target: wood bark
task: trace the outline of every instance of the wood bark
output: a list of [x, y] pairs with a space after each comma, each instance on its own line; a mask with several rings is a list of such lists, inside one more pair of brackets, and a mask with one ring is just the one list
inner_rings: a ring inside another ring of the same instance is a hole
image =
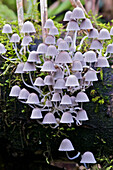
[[23, 25], [24, 18], [23, 11], [23, 0], [16, 0], [17, 9], [18, 21], [18, 22], [19, 29], [20, 31]]

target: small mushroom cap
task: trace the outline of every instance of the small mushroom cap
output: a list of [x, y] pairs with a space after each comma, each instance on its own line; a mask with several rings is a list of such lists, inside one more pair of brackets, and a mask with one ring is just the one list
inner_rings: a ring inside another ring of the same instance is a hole
[[76, 97], [76, 102], [89, 102], [89, 99], [86, 93], [82, 92], [79, 92]]
[[69, 95], [64, 95], [61, 100], [61, 103], [59, 104], [66, 105], [71, 105], [72, 104], [71, 99]]
[[31, 51], [29, 54], [28, 60], [26, 61], [31, 62], [41, 63], [40, 58], [39, 60], [38, 53], [35, 51]]
[[23, 70], [24, 72], [31, 71], [36, 71], [35, 64], [31, 62], [26, 62], [24, 65]]
[[57, 50], [55, 46], [54, 45], [50, 45], [49, 47], [48, 45], [46, 56], [56, 56], [57, 54]]
[[55, 84], [54, 87], [54, 89], [66, 89], [65, 82], [65, 80], [63, 79], [58, 79]]
[[39, 99], [37, 95], [38, 94], [32, 93], [30, 94], [29, 94], [28, 98], [26, 102], [26, 103], [31, 104], [38, 104], [39, 103]]
[[57, 27], [53, 26], [54, 27], [51, 27], [49, 31], [49, 35], [54, 35], [52, 36], [57, 35], [59, 34]]
[[113, 44], [109, 44], [107, 47], [107, 48], [106, 52], [109, 53], [113, 53]]
[[20, 42], [20, 38], [18, 34], [16, 33], [14, 33], [11, 37], [10, 42]]
[[69, 48], [69, 45], [68, 44], [65, 40], [61, 40], [58, 45], [58, 50], [63, 50], [61, 51], [67, 50], [68, 52]]
[[64, 73], [61, 68], [58, 68], [57, 67], [56, 72], [54, 72], [53, 76], [55, 80], [59, 79], [63, 79], [64, 77]]
[[62, 151], [73, 151], [74, 149], [74, 148], [70, 140], [68, 139], [64, 139], [61, 143], [59, 149], [57, 150]]
[[6, 50], [4, 45], [0, 43], [0, 54], [6, 53], [7, 50]]
[[78, 60], [79, 61], [83, 61], [83, 56], [81, 52], [76, 52], [73, 58], [72, 57], [72, 61]]
[[75, 86], [73, 87], [78, 86], [79, 86], [79, 83], [77, 77], [75, 75], [71, 75], [69, 76], [68, 76], [66, 81], [65, 86], [71, 86], [69, 87]]
[[27, 91], [24, 87], [20, 92], [18, 98], [18, 99], [22, 100], [20, 99], [28, 99], [28, 97], [30, 93], [28, 91], [28, 89]]
[[113, 33], [113, 26], [110, 31], [110, 34], [112, 37]]
[[82, 79], [82, 75], [81, 72], [77, 71], [73, 74], [78, 78], [76, 79]]
[[23, 25], [21, 31], [23, 33], [35, 33], [36, 31], [33, 24], [29, 21], [26, 21]]
[[90, 30], [88, 37], [91, 38], [98, 38], [99, 34], [97, 29], [96, 28], [92, 28], [94, 29]]
[[74, 121], [72, 117], [71, 113], [67, 112], [64, 112], [61, 118], [60, 123], [74, 123]]
[[98, 40], [93, 40], [91, 44], [90, 49], [95, 49], [96, 50], [101, 49], [99, 50], [103, 49], [102, 43]]
[[109, 31], [107, 29], [103, 28], [104, 29], [101, 29], [99, 34], [98, 39], [101, 40], [111, 39]]
[[52, 107], [52, 104], [50, 100], [46, 100], [46, 102], [45, 106], [50, 107]]
[[39, 119], [43, 118], [41, 112], [42, 111], [38, 108], [34, 108], [32, 111], [31, 117], [29, 118], [34, 119]]
[[98, 79], [95, 71], [91, 70], [89, 70], [85, 73], [84, 78], [85, 76], [85, 81], [98, 81]]
[[23, 46], [27, 46], [31, 43], [29, 42], [32, 42], [32, 38], [29, 36], [24, 36], [24, 37], [21, 44]]
[[12, 29], [10, 25], [9, 24], [5, 24], [3, 27], [2, 33], [12, 33]]
[[56, 55], [55, 62], [56, 63], [72, 63], [72, 60], [68, 52], [64, 51], [63, 51], [59, 53], [57, 57]]
[[44, 81], [41, 77], [40, 77], [36, 78], [36, 79], [34, 83], [35, 86], [45, 86]]
[[82, 109], [83, 110], [79, 110], [77, 113], [77, 118], [76, 116], [77, 120], [82, 121], [84, 121], [89, 120], [87, 115], [86, 111]]
[[67, 25], [66, 31], [75, 31], [80, 30], [79, 26], [77, 22], [73, 20], [69, 21], [69, 23]]
[[64, 40], [68, 43], [71, 43], [72, 41], [72, 40], [71, 36], [66, 36]]
[[88, 152], [86, 152], [82, 155], [82, 159], [81, 159], [80, 163], [96, 163], [96, 161], [92, 152], [86, 151]]
[[75, 8], [74, 9], [72, 13], [71, 18], [72, 19], [84, 19], [85, 17], [84, 11], [81, 9], [83, 8], [77, 7]]
[[52, 45], [56, 44], [55, 39], [56, 38], [52, 35], [48, 35], [45, 39], [45, 43], [48, 44], [54, 44]]
[[24, 63], [22, 62], [18, 64], [16, 69], [15, 72], [16, 73], [24, 73], [23, 69], [24, 67]]
[[89, 29], [93, 29], [92, 23], [91, 23], [90, 19], [87, 18], [83, 20], [80, 26], [80, 29], [87, 29], [85, 30]]
[[58, 46], [58, 44], [59, 44], [61, 40], [64, 40], [62, 38], [58, 38], [57, 41], [56, 45]]
[[9, 95], [10, 96], [14, 97], [18, 97], [21, 90], [21, 88], [17, 85], [16, 85], [12, 87]]
[[61, 101], [61, 98], [59, 93], [54, 93], [52, 97], [52, 100], [50, 100], [54, 102]]
[[72, 71], [82, 71], [83, 69], [82, 65], [80, 61], [75, 60], [72, 65]]
[[47, 51], [48, 46], [46, 44], [42, 43], [41, 42], [38, 46], [37, 51], [38, 54], [45, 54]]
[[94, 51], [88, 51], [83, 55], [85, 56], [84, 61], [87, 62], [91, 62], [89, 63], [96, 62], [97, 61], [96, 54]]
[[75, 102], [76, 98], [75, 96], [71, 96], [70, 99], [71, 97], [72, 106], [76, 106], [79, 105]]
[[54, 80], [52, 76], [48, 75], [44, 78], [44, 81], [45, 85], [54, 85]]
[[47, 19], [45, 24], [44, 27], [45, 28], [49, 28], [49, 29], [54, 26], [54, 24], [52, 20], [51, 19]]
[[50, 61], [45, 61], [42, 67], [41, 71], [48, 72], [53, 72], [51, 71], [56, 72], [56, 70], [53, 63]]
[[65, 14], [63, 21], [70, 21], [70, 20], [72, 13], [71, 11], [67, 11]]
[[47, 113], [44, 117], [44, 118], [42, 123], [45, 124], [57, 124], [55, 117], [53, 114], [54, 113]]
[[99, 58], [98, 56], [98, 59], [96, 63], [95, 62], [95, 67], [110, 67], [109, 64], [109, 63], [106, 57], [104, 57], [100, 56]]

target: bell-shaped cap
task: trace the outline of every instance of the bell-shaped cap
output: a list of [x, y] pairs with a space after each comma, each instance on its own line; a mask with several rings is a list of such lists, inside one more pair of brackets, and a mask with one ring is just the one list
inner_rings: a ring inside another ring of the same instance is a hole
[[35, 51], [31, 51], [29, 54], [29, 56], [27, 62], [32, 62], [41, 63], [40, 58], [39, 60], [38, 53]]
[[48, 45], [46, 56], [56, 56], [57, 54], [57, 50], [55, 46], [54, 45], [50, 45], [49, 47]]
[[110, 31], [110, 34], [112, 37], [113, 33], [113, 26]]
[[26, 62], [24, 65], [23, 71], [25, 72], [30, 71], [36, 71], [35, 64], [31, 62]]
[[83, 69], [82, 65], [80, 61], [75, 60], [72, 65], [72, 71], [82, 71]]
[[9, 24], [5, 24], [3, 27], [2, 33], [12, 33], [12, 29], [10, 25]]
[[52, 45], [56, 44], [55, 39], [55, 37], [51, 35], [48, 35], [45, 39], [45, 43], [48, 44], [54, 44]]
[[62, 98], [61, 101], [61, 103], [59, 104], [66, 105], [71, 105], [72, 104], [70, 96], [65, 94]]
[[67, 25], [66, 31], [76, 31], [80, 30], [79, 26], [77, 22], [73, 20], [69, 21], [69, 23]]
[[24, 63], [22, 62], [18, 64], [16, 69], [15, 72], [16, 73], [24, 73], [23, 69], [24, 67]]
[[14, 33], [11, 37], [10, 42], [20, 42], [20, 38], [18, 34], [16, 33]]
[[69, 46], [67, 42], [65, 40], [61, 40], [58, 45], [58, 50], [63, 50], [61, 51], [69, 50]]
[[47, 75], [44, 79], [45, 86], [46, 85], [54, 85], [54, 81], [53, 76]]
[[29, 21], [26, 21], [23, 25], [21, 31], [23, 33], [35, 33], [36, 31], [33, 24]]
[[75, 96], [71, 96], [70, 99], [71, 97], [72, 106], [76, 106], [79, 105], [75, 102], [76, 98]]
[[76, 79], [82, 79], [82, 75], [81, 72], [77, 71], [73, 74], [78, 78]]
[[107, 47], [107, 48], [106, 52], [109, 53], [113, 53], [113, 44], [109, 44]]
[[77, 120], [82, 121], [84, 121], [89, 120], [87, 114], [85, 110], [82, 109], [77, 112], [77, 117], [76, 115]]
[[9, 95], [10, 96], [14, 97], [18, 97], [21, 90], [21, 88], [17, 85], [16, 85], [12, 87]]
[[74, 121], [72, 117], [71, 113], [67, 112], [64, 112], [61, 118], [60, 123], [74, 123]]
[[0, 54], [6, 53], [7, 50], [6, 50], [4, 45], [0, 43]]
[[61, 151], [73, 151], [74, 149], [74, 148], [70, 140], [66, 138], [67, 139], [65, 139], [62, 141], [58, 150]]
[[96, 62], [97, 61], [96, 54], [94, 51], [88, 51], [83, 55], [85, 56], [84, 61], [87, 62], [91, 62], [89, 63]]
[[44, 117], [43, 122], [41, 123], [46, 124], [57, 124], [55, 117], [53, 113], [47, 113]]
[[27, 91], [24, 87], [20, 92], [18, 98], [18, 99], [23, 100], [24, 99], [28, 99], [28, 97], [30, 93], [28, 91], [28, 89]]
[[79, 61], [83, 61], [83, 57], [82, 53], [78, 51], [78, 53], [77, 51], [72, 59], [72, 61], [78, 60]]
[[75, 75], [71, 75], [67, 77], [66, 81], [65, 86], [71, 86], [69, 87], [75, 86], [73, 87], [78, 86], [79, 86], [79, 83], [77, 77]]
[[58, 38], [57, 41], [56, 45], [58, 46], [58, 44], [59, 44], [61, 40], [64, 40], [62, 38]]
[[58, 79], [55, 84], [54, 87], [54, 89], [66, 89], [65, 82], [65, 80], [63, 79]]
[[91, 44], [90, 49], [92, 49], [96, 50], [101, 49], [99, 50], [103, 49], [102, 43], [98, 40], [93, 40]]
[[56, 71], [56, 73], [55, 71], [53, 75], [54, 79], [54, 80], [61, 79], [65, 78], [64, 77], [64, 73], [61, 68], [57, 68]]
[[86, 152], [82, 155], [82, 159], [81, 159], [80, 163], [96, 163], [96, 161], [92, 152], [86, 151], [88, 152]]
[[36, 78], [36, 79], [34, 83], [35, 86], [45, 86], [44, 81], [41, 77], [40, 77]]
[[49, 29], [54, 26], [54, 24], [52, 20], [51, 19], [47, 19], [45, 24], [44, 27], [45, 28], [49, 28]]
[[111, 39], [109, 31], [107, 29], [103, 28], [102, 30], [101, 28], [98, 38], [100, 40], [104, 40]]
[[32, 38], [29, 36], [24, 36], [21, 44], [23, 46], [27, 46], [31, 43], [29, 42], [32, 42]]
[[29, 118], [34, 119], [39, 119], [43, 118], [42, 115], [41, 110], [38, 108], [34, 108], [32, 111], [31, 117]]
[[72, 13], [71, 18], [72, 19], [85, 19], [85, 15], [83, 10], [81, 9], [83, 8], [77, 7], [75, 8], [74, 9]]
[[70, 20], [72, 13], [71, 11], [67, 11], [65, 14], [63, 21], [70, 21]]
[[72, 41], [72, 40], [71, 36], [66, 36], [64, 39], [67, 43], [71, 43]]
[[59, 93], [54, 93], [52, 97], [52, 100], [50, 100], [54, 102], [61, 101], [61, 98]]
[[99, 34], [97, 29], [95, 28], [94, 28], [90, 30], [88, 37], [91, 38], [98, 38]]
[[46, 44], [42, 43], [41, 42], [38, 46], [37, 51], [38, 54], [45, 54], [47, 51], [48, 46]]
[[56, 72], [56, 70], [53, 63], [50, 61], [45, 61], [42, 67], [41, 71], [48, 72]]
[[85, 73], [84, 78], [85, 76], [85, 81], [98, 81], [98, 79], [95, 71], [93, 70], [89, 70]]
[[76, 102], [89, 102], [89, 99], [86, 93], [82, 92], [79, 92], [76, 97]]
[[52, 107], [52, 105], [51, 101], [47, 99], [45, 105], [47, 107]]
[[54, 35], [52, 36], [57, 35], [59, 34], [57, 27], [53, 26], [54, 27], [51, 27], [49, 31], [49, 35]]
[[85, 30], [89, 29], [93, 29], [92, 23], [91, 23], [90, 19], [87, 18], [83, 20], [80, 26], [80, 29], [87, 29]]
[[38, 94], [32, 93], [30, 93], [26, 102], [26, 103], [31, 104], [38, 104], [39, 103], [39, 99], [37, 95]]
[[109, 64], [109, 63], [106, 57], [101, 56], [99, 57], [98, 58], [98, 59], [96, 63], [95, 62], [95, 67], [110, 67]]
[[55, 63], [72, 63], [72, 60], [68, 52], [64, 51], [61, 52], [57, 55], [55, 59]]

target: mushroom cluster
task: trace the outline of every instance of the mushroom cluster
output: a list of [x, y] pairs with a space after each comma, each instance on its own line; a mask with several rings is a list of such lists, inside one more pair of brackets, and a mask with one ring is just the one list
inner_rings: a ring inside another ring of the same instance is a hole
[[[30, 51], [29, 48], [31, 42], [33, 41], [30, 35], [36, 32], [34, 27], [32, 23], [28, 21], [24, 23], [21, 32], [25, 35], [21, 43], [19, 35], [12, 32], [11, 26], [8, 24], [4, 25], [2, 33], [6, 33], [9, 37], [10, 41], [13, 45], [17, 58], [6, 58], [5, 56], [6, 50], [3, 44], [0, 44], [0, 52], [1, 56], [5, 59], [14, 61], [18, 59], [19, 63], [15, 71], [16, 74], [21, 74], [22, 80], [26, 88], [21, 89], [18, 85], [13, 86], [9, 95], [13, 97], [17, 97], [19, 101], [30, 106], [33, 109], [30, 118], [38, 120], [38, 122], [43, 125], [48, 125], [52, 128], [57, 128], [60, 124], [64, 123], [68, 126], [75, 122], [77, 126], [82, 125], [82, 122], [88, 120], [88, 116], [86, 111], [84, 110], [83, 105], [84, 102], [89, 102], [89, 99], [85, 91], [88, 87], [92, 86], [94, 81], [98, 81], [97, 72], [98, 74], [97, 68], [109, 67], [109, 64], [107, 58], [109, 58], [113, 52], [113, 44], [108, 44], [105, 55], [102, 55], [103, 44], [105, 43], [105, 40], [109, 40], [113, 34], [113, 27], [109, 33], [107, 29], [101, 29], [99, 33], [96, 28], [94, 28], [90, 20], [91, 19], [86, 18], [84, 13], [82, 9], [77, 7], [72, 11], [65, 12], [64, 20], [67, 24], [65, 37], [60, 38], [56, 39], [56, 35], [59, 35], [58, 29], [55, 27], [54, 22], [50, 19], [47, 20], [44, 27], [49, 32], [44, 42], [39, 44], [37, 51]], [[81, 163], [94, 163], [96, 162], [92, 153], [90, 152], [85, 152], [82, 156]], [[59, 151], [70, 151], [74, 149], [71, 143], [68, 139], [64, 139], [60, 146]], [[89, 49], [87, 52], [81, 51], [82, 45], [86, 38], [90, 40], [91, 44]], [[77, 44], [77, 36], [79, 31], [84, 30], [87, 35], [81, 39], [79, 46]], [[38, 72], [44, 72], [43, 77], [38, 76], [35, 80], [32, 77], [32, 72], [37, 71], [38, 68]], [[23, 54], [24, 48], [29, 54], [28, 58], [26, 62], [23, 61], [21, 55]], [[31, 82], [31, 84], [27, 84], [25, 81], [24, 76], [27, 72]], [[22, 46], [18, 53], [17, 46], [17, 42]], [[28, 92], [28, 88], [34, 89], [32, 93]], [[10, 38], [9, 34], [12, 34]]]

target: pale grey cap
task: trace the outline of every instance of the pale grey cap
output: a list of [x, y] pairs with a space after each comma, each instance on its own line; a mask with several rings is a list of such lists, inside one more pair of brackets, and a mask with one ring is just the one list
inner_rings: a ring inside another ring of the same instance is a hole
[[24, 72], [31, 71], [36, 71], [35, 64], [31, 62], [25, 62], [23, 69]]
[[77, 77], [75, 75], [71, 75], [69, 77], [68, 75], [65, 85], [66, 86], [74, 87], [72, 86], [76, 87], [74, 86], [79, 86], [79, 83]]
[[57, 124], [55, 117], [53, 113], [47, 113], [44, 117], [43, 122], [41, 123], [46, 124]]
[[74, 148], [70, 140], [68, 139], [64, 139], [61, 143], [59, 149], [57, 150], [62, 151], [73, 151], [74, 149]]
[[89, 33], [88, 38], [98, 38], [99, 34], [97, 29], [96, 28], [92, 28], [94, 29], [91, 29]]
[[39, 99], [37, 95], [38, 94], [32, 93], [30, 93], [26, 102], [26, 103], [31, 104], [39, 104]]
[[71, 57], [68, 52], [64, 51], [63, 51], [59, 53], [57, 57], [56, 55], [55, 62], [56, 63], [72, 63], [72, 61]]
[[14, 85], [11, 89], [9, 96], [16, 97], [18, 97], [21, 90], [21, 89], [18, 85]]
[[73, 20], [69, 21], [69, 23], [67, 25], [66, 31], [76, 31], [80, 30], [79, 26], [77, 22]]
[[43, 118], [42, 115], [41, 110], [38, 108], [34, 108], [32, 111], [31, 117], [29, 118], [34, 119], [39, 119]]
[[96, 76], [96, 71], [92, 70], [89, 70], [85, 73], [84, 78], [85, 76], [85, 81], [98, 81], [97, 74]]
[[72, 104], [70, 96], [65, 94], [62, 98], [61, 101], [61, 103], [59, 104], [66, 105], [71, 105]]
[[52, 107], [52, 102], [51, 101], [47, 99], [45, 105], [47, 107]]
[[49, 29], [54, 26], [54, 24], [53, 20], [49, 19], [47, 19], [45, 24], [44, 27], [45, 28], [49, 28]]
[[65, 40], [61, 40], [58, 45], [58, 50], [64, 51], [67, 50], [68, 51], [69, 50], [69, 46], [67, 42]]
[[89, 102], [89, 99], [86, 93], [84, 92], [79, 92], [76, 97], [76, 102]]
[[56, 72], [54, 72], [53, 76], [55, 80], [59, 79], [63, 79], [64, 77], [64, 73], [61, 68], [56, 68]]
[[81, 72], [77, 71], [73, 74], [79, 79], [82, 79], [82, 75]]
[[18, 64], [16, 69], [15, 72], [16, 73], [24, 73], [23, 69], [24, 67], [24, 63], [22, 62]]
[[72, 71], [82, 71], [83, 69], [82, 65], [80, 61], [75, 60], [72, 65]]
[[55, 46], [54, 45], [50, 45], [49, 47], [48, 45], [46, 56], [56, 56], [57, 54], [57, 50]]
[[54, 87], [54, 89], [66, 89], [65, 82], [65, 80], [63, 79], [58, 79], [55, 84]]
[[84, 19], [85, 17], [84, 11], [81, 9], [83, 8], [77, 7], [75, 8], [74, 9], [72, 13], [71, 18], [72, 19]]
[[72, 41], [72, 40], [71, 36], [66, 36], [64, 39], [67, 43], [71, 43]]
[[82, 53], [78, 51], [78, 52], [75, 53], [73, 59], [72, 57], [72, 61], [78, 60], [79, 61], [83, 61], [83, 57]]
[[87, 18], [83, 20], [80, 26], [80, 29], [85, 29], [85, 30], [89, 29], [93, 29], [92, 23], [91, 23], [90, 19]]
[[84, 57], [85, 55], [84, 61], [86, 62], [90, 62], [90, 63], [98, 61], [97, 60], [96, 53], [93, 51], [87, 51], [86, 53], [85, 51]]
[[70, 20], [72, 13], [71, 11], [67, 11], [65, 14], [63, 21], [70, 21]]
[[44, 81], [45, 85], [54, 85], [55, 82], [54, 81], [53, 76], [49, 75], [47, 75], [46, 77], [45, 75]]
[[28, 91], [28, 89], [27, 91], [24, 87], [20, 92], [18, 98], [18, 99], [23, 100], [24, 99], [28, 99], [28, 97], [30, 93]]
[[110, 31], [110, 34], [112, 37], [113, 33], [113, 26]]
[[36, 78], [36, 79], [34, 83], [35, 86], [45, 86], [44, 81], [41, 77], [40, 77]]
[[91, 44], [90, 49], [98, 50], [99, 49], [103, 49], [102, 43], [98, 40], [93, 40]]
[[11, 42], [20, 42], [20, 38], [18, 34], [16, 33], [15, 33], [11, 36], [10, 41]]
[[101, 28], [98, 38], [100, 40], [104, 40], [111, 39], [109, 31], [107, 29], [103, 28], [102, 30]]
[[86, 151], [88, 152], [86, 152], [82, 155], [82, 159], [81, 159], [80, 163], [94, 163], [95, 165], [96, 161], [92, 152]]
[[60, 123], [74, 123], [74, 121], [72, 117], [71, 113], [67, 112], [64, 112], [61, 118]]
[[12, 29], [10, 25], [9, 24], [5, 24], [3, 27], [2, 33], [12, 33]]
[[77, 118], [76, 116], [77, 120], [82, 121], [84, 121], [89, 120], [87, 114], [85, 110], [82, 109], [78, 111], [77, 114]]
[[23, 33], [35, 33], [36, 31], [33, 24], [31, 23], [33, 22], [27, 21], [23, 24], [21, 31]]
[[1, 43], [0, 44], [0, 54], [6, 53], [7, 50], [6, 50], [4, 45]]
[[56, 72], [56, 70], [52, 61], [45, 61], [42, 67], [41, 71], [48, 72]]
[[54, 27], [51, 27], [49, 31], [49, 35], [54, 35], [52, 36], [57, 35], [59, 34], [57, 27], [53, 26]]
[[23, 46], [27, 46], [32, 42], [32, 38], [29, 36], [24, 36], [21, 44]]
[[106, 52], [109, 53], [113, 53], [113, 44], [109, 44], [107, 47]]
[[59, 93], [54, 93], [52, 97], [52, 100], [50, 100], [54, 102], [61, 101], [61, 98]]
[[62, 38], [58, 38], [57, 41], [56, 45], [58, 46], [58, 44], [59, 44], [61, 40], [64, 40]]
[[99, 57], [98, 58], [98, 59], [96, 63], [95, 62], [95, 67], [110, 67], [109, 63], [106, 57], [101, 56]]
[[38, 54], [45, 54], [47, 51], [48, 46], [46, 44], [42, 43], [41, 42], [38, 46], [37, 51]]
[[31, 51], [29, 54], [27, 62], [32, 62], [41, 63], [40, 59], [37, 52], [35, 51]]
[[54, 44], [52, 45], [56, 44], [55, 40], [55, 36], [51, 35], [48, 35], [45, 39], [45, 43], [48, 44]]

